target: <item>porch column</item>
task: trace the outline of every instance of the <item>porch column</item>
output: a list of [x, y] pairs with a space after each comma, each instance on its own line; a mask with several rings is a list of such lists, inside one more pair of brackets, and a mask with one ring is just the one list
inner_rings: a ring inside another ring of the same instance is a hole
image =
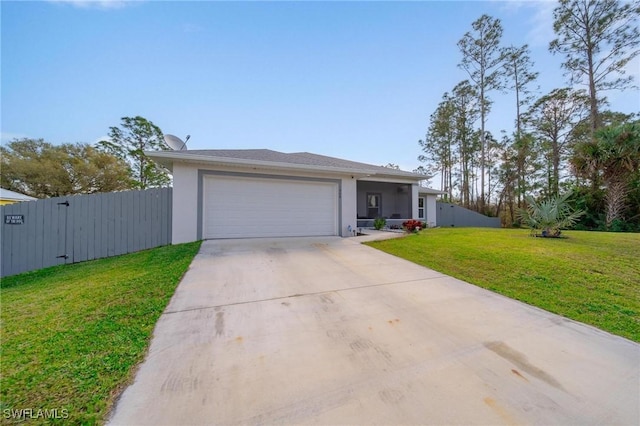
[[341, 197], [340, 201], [341, 205], [340, 231], [339, 229], [340, 236], [345, 237], [352, 236], [349, 232], [349, 227], [353, 230], [357, 229], [357, 190], [356, 179], [352, 176], [342, 178], [341, 193]]
[[417, 219], [419, 215], [418, 214], [418, 206], [419, 188], [418, 184], [412, 184], [411, 206], [411, 218], [413, 219]]
[[203, 209], [198, 202], [198, 188], [202, 182], [198, 182], [198, 169], [183, 163], [176, 162], [173, 166], [172, 217], [172, 244], [177, 244], [195, 241], [201, 238], [198, 234], [198, 209]]
[[428, 227], [433, 227], [437, 226], [437, 203], [436, 205], [437, 195], [427, 195], [425, 201], [425, 219]]

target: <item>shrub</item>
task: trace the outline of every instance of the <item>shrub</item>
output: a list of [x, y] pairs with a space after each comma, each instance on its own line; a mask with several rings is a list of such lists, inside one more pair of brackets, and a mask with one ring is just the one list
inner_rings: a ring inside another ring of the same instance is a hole
[[380, 230], [385, 227], [386, 223], [386, 219], [382, 217], [378, 217], [374, 219], [374, 224], [373, 222], [374, 229], [379, 230]]
[[528, 205], [527, 209], [520, 209], [518, 213], [518, 218], [528, 225], [533, 235], [538, 230], [543, 231], [541, 236], [556, 236], [560, 235], [560, 230], [572, 227], [584, 213], [584, 211], [577, 211], [572, 208], [568, 202], [571, 193], [570, 191], [562, 195], [557, 195], [538, 202], [533, 197], [529, 196], [525, 197]]
[[411, 219], [406, 221], [402, 224], [404, 229], [408, 232], [416, 232], [426, 227], [426, 224], [420, 221]]

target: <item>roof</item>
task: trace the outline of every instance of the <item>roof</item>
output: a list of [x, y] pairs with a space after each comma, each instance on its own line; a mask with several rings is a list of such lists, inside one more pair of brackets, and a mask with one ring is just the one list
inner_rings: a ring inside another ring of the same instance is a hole
[[438, 195], [445, 194], [449, 193], [447, 191], [443, 191], [425, 187], [419, 187], [418, 189], [418, 193], [421, 194]]
[[274, 168], [350, 173], [365, 176], [379, 176], [403, 178], [409, 178], [415, 180], [422, 180], [426, 177], [420, 174], [332, 157], [305, 152], [286, 153], [265, 149], [248, 149], [238, 150], [233, 149], [229, 150], [195, 150], [173, 151], [152, 151], [144, 152], [151, 158], [171, 170], [174, 161], [201, 162], [225, 165], [239, 165], [262, 166]]
[[23, 194], [2, 188], [0, 188], [0, 199], [4, 200], [19, 201], [29, 201], [36, 200], [36, 198]]

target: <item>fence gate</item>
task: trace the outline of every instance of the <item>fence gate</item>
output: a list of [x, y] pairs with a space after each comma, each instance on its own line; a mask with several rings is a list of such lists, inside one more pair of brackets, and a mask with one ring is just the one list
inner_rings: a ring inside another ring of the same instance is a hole
[[61, 253], [55, 258], [62, 259], [66, 264], [69, 259], [68, 250], [67, 240], [68, 218], [69, 207], [70, 205], [68, 200], [61, 202], [57, 202], [58, 215], [60, 218], [58, 229], [58, 233], [57, 237], [58, 243], [58, 253]]

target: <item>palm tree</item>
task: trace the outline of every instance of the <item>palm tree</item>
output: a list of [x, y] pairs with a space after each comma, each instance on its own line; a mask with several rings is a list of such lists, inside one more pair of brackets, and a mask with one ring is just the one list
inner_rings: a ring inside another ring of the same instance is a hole
[[541, 229], [543, 237], [556, 237], [560, 235], [560, 230], [572, 227], [584, 213], [584, 211], [574, 211], [569, 204], [568, 200], [573, 193], [568, 192], [563, 195], [556, 195], [539, 202], [530, 196], [526, 196], [527, 208], [519, 210], [518, 215], [521, 221], [525, 224], [530, 227], [532, 234]]
[[640, 169], [640, 123], [636, 122], [622, 125], [605, 127], [596, 132], [595, 139], [577, 145], [575, 149], [575, 155], [572, 161], [574, 168], [578, 174], [592, 179], [594, 185], [598, 185], [599, 181], [603, 181], [606, 187], [606, 225], [609, 229], [614, 220], [623, 218], [625, 207], [625, 200], [629, 190], [629, 184], [633, 175]]

